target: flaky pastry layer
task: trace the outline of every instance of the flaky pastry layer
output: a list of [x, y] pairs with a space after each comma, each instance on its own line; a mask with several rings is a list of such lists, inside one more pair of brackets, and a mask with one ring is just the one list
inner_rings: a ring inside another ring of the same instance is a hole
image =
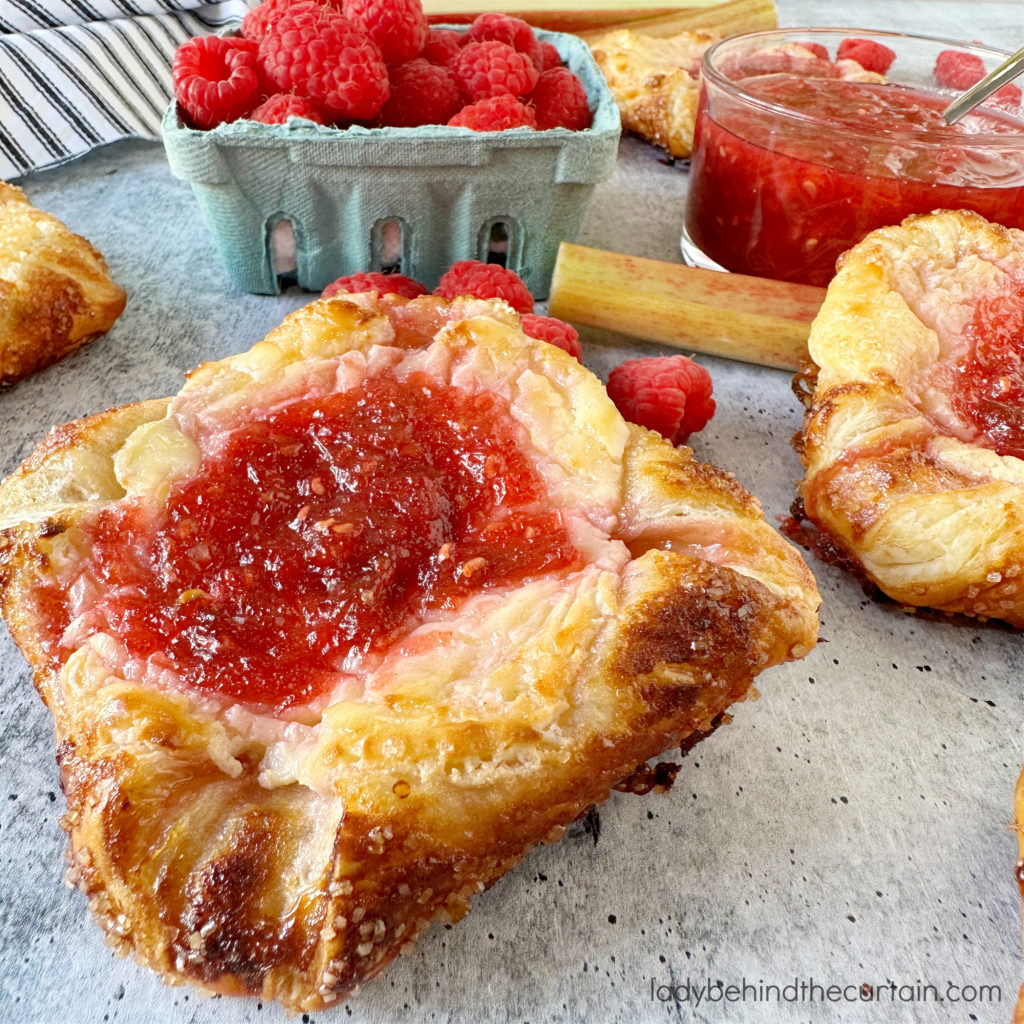
[[885, 593], [902, 603], [1024, 624], [1024, 460], [983, 447], [976, 428], [959, 415], [952, 398], [958, 363], [967, 353], [966, 329], [981, 297], [1012, 293], [1024, 276], [1024, 232], [1003, 228], [965, 210], [910, 217], [902, 225], [880, 229], [844, 255], [810, 334], [810, 353], [819, 373], [804, 424], [801, 452], [806, 471], [799, 490], [807, 517]]
[[0, 384], [9, 383], [59, 360], [89, 340], [109, 330], [126, 305], [126, 292], [111, 279], [102, 255], [85, 239], [73, 233], [57, 218], [34, 207], [20, 188], [0, 181]]
[[700, 64], [703, 53], [718, 38], [709, 32], [683, 32], [674, 36], [662, 38], [641, 34], [628, 29], [617, 29], [591, 43], [592, 52], [614, 95], [621, 114], [623, 128], [663, 148], [674, 158], [687, 158], [692, 150], [700, 83]]
[[[124, 407], [57, 429], [0, 489], [0, 578], [3, 612], [56, 722], [74, 877], [115, 942], [173, 983], [186, 979], [214, 992], [258, 994], [304, 1010], [334, 1003], [384, 967], [436, 918], [458, 919], [480, 893], [540, 841], [551, 838], [647, 759], [712, 723], [764, 668], [806, 654], [816, 641], [818, 593], [800, 555], [765, 524], [758, 503], [729, 477], [621, 418], [598, 380], [564, 352], [521, 334], [515, 312], [498, 301], [380, 298], [373, 294], [318, 301], [297, 312], [249, 352], [198, 368], [175, 398]], [[85, 636], [56, 666], [48, 656], [35, 596], [88, 555], [82, 525], [97, 508], [131, 494], [157, 495], [196, 472], [203, 440], [246, 411], [353, 386], [384, 367], [498, 395], [521, 431], [523, 444], [585, 557], [583, 567], [472, 595], [452, 611], [415, 622], [355, 680], [342, 678], [323, 704], [286, 717], [178, 687], [172, 675], [137, 674], [116, 635]]]

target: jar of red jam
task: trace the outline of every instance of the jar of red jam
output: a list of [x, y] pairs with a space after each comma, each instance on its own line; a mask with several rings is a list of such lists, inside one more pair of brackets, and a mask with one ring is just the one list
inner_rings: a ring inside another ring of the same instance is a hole
[[696, 124], [683, 243], [684, 256], [708, 258], [729, 271], [823, 286], [833, 277], [837, 257], [875, 228], [900, 222], [906, 215], [942, 209], [970, 209], [1007, 226], [1024, 228], [1024, 118], [1019, 87], [1012, 84], [952, 127], [946, 124], [941, 113], [954, 97], [1009, 56], [1001, 52], [947, 40], [851, 29], [797, 29], [739, 35], [708, 48], [703, 61], [703, 86]]

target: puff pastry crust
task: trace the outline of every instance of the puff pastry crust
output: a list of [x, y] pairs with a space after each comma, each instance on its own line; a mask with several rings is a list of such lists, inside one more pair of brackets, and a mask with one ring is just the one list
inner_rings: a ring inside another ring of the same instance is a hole
[[1024, 461], [1011, 454], [1000, 455], [957, 400], [978, 330], [978, 309], [1017, 303], [1024, 287], [1024, 232], [1002, 228], [969, 211], [944, 212], [907, 218], [901, 225], [878, 230], [844, 255], [809, 337], [810, 354], [819, 371], [802, 434], [802, 458], [807, 472], [799, 488], [805, 516], [827, 536], [839, 555], [897, 602], [1024, 624]]
[[125, 307], [126, 292], [111, 279], [102, 255], [85, 239], [73, 233], [57, 218], [34, 207], [20, 188], [0, 181], [0, 384], [13, 382], [60, 359], [94, 337], [109, 330]]
[[[330, 1005], [381, 970], [435, 919], [459, 919], [470, 902], [538, 842], [550, 839], [646, 760], [710, 723], [730, 704], [745, 697], [760, 670], [807, 653], [816, 643], [818, 592], [802, 557], [764, 522], [758, 503], [727, 475], [621, 419], [598, 380], [567, 354], [523, 335], [513, 310], [497, 301], [380, 298], [373, 293], [317, 301], [294, 314], [250, 351], [195, 370], [178, 396], [123, 407], [56, 429], [0, 490], [0, 581], [3, 613], [55, 718], [73, 877], [116, 944], [171, 982], [186, 980], [215, 992], [259, 994], [299, 1011]], [[130, 670], [119, 637], [110, 633], [66, 639], [57, 659], [45, 599], [57, 579], [87, 595], [88, 525], [98, 511], [135, 494], [164, 500], [170, 488], [200, 471], [202, 425], [359, 385], [384, 367], [399, 375], [412, 371], [496, 396], [521, 431], [522, 443], [586, 556], [581, 566], [480, 592], [428, 620], [408, 622], [387, 651], [313, 706], [280, 714], [183, 688], [171, 673]]]
[[[1019, 856], [1015, 869], [1017, 888], [1024, 902], [1024, 772], [1022, 772], [1016, 783], [1014, 800], [1016, 829], [1018, 841]], [[1018, 993], [1012, 1024], [1024, 1024], [1024, 983]]]
[[691, 155], [700, 83], [700, 64], [703, 53], [719, 37], [706, 31], [684, 32], [668, 37], [657, 37], [640, 34], [629, 29], [619, 29], [606, 34], [591, 44], [592, 52], [606, 79], [619, 107], [624, 128], [661, 147], [677, 158], [685, 158]]

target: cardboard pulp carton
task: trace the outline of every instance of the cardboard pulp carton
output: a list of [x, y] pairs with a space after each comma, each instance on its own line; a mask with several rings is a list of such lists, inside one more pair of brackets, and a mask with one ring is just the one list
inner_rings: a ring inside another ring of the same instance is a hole
[[615, 102], [585, 43], [570, 34], [537, 32], [538, 38], [552, 43], [584, 84], [593, 114], [593, 126], [586, 131], [514, 129], [497, 133], [444, 126], [408, 128], [327, 128], [294, 117], [284, 126], [241, 120], [201, 132], [183, 123], [173, 102], [163, 118], [163, 137], [172, 173], [190, 184], [233, 281], [246, 291], [273, 295], [281, 290], [280, 260], [275, 266], [275, 246], [283, 224], [294, 236], [294, 276], [301, 287], [317, 292], [339, 276], [368, 270], [397, 269], [432, 289], [451, 264], [464, 259], [500, 260], [520, 275], [536, 298], [546, 298], [559, 243], [576, 237], [595, 184], [611, 176], [621, 128]]

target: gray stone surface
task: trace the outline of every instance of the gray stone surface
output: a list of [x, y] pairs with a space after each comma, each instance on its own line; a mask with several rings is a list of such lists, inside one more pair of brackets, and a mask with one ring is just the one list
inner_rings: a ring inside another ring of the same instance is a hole
[[[615, 796], [599, 811], [600, 832], [577, 825], [559, 845], [541, 848], [475, 903], [473, 914], [452, 929], [436, 928], [380, 979], [341, 1007], [311, 1016], [314, 1021], [400, 1022], [723, 1021], [1007, 1021], [1020, 976], [1020, 901], [1014, 881], [1013, 787], [1022, 761], [1021, 637], [1005, 629], [929, 620], [865, 598], [854, 579], [813, 562], [823, 592], [822, 643], [806, 661], [771, 671], [761, 679], [762, 700], [738, 707], [734, 721], [692, 752], [667, 796]], [[130, 293], [129, 307], [111, 333], [60, 364], [0, 394], [0, 471], [12, 470], [52, 424], [135, 399], [171, 393], [196, 362], [247, 348], [307, 296], [243, 296], [227, 281], [189, 192], [169, 175], [159, 146], [127, 142], [23, 182], [31, 198], [95, 242]], [[123, 1022], [129, 1024], [272, 1022], [285, 1019], [280, 1009], [251, 1000], [203, 999], [187, 988], [167, 989], [148, 972], [109, 953], [79, 894], [62, 887], [64, 838], [51, 723], [20, 656], [3, 631], [0, 656], [0, 1022]], [[770, 521], [786, 513], [800, 469], [788, 442], [800, 419], [786, 375], [707, 358], [720, 404], [716, 419], [695, 441], [696, 453], [734, 472], [763, 502]], [[581, 242], [676, 260], [687, 176], [641, 144], [625, 139], [616, 176], [595, 194]], [[1024, 44], [1024, 12], [1020, 3], [779, 0], [782, 23], [862, 23], [983, 39], [1012, 48]], [[1002, 1003], [880, 1001], [874, 1005], [770, 1002], [680, 1004], [659, 1001], [658, 985], [729, 983], [931, 984], [945, 998], [948, 985], [998, 985]], [[661, 351], [656, 345], [626, 344], [591, 332], [586, 361], [601, 374], [626, 355]]]

